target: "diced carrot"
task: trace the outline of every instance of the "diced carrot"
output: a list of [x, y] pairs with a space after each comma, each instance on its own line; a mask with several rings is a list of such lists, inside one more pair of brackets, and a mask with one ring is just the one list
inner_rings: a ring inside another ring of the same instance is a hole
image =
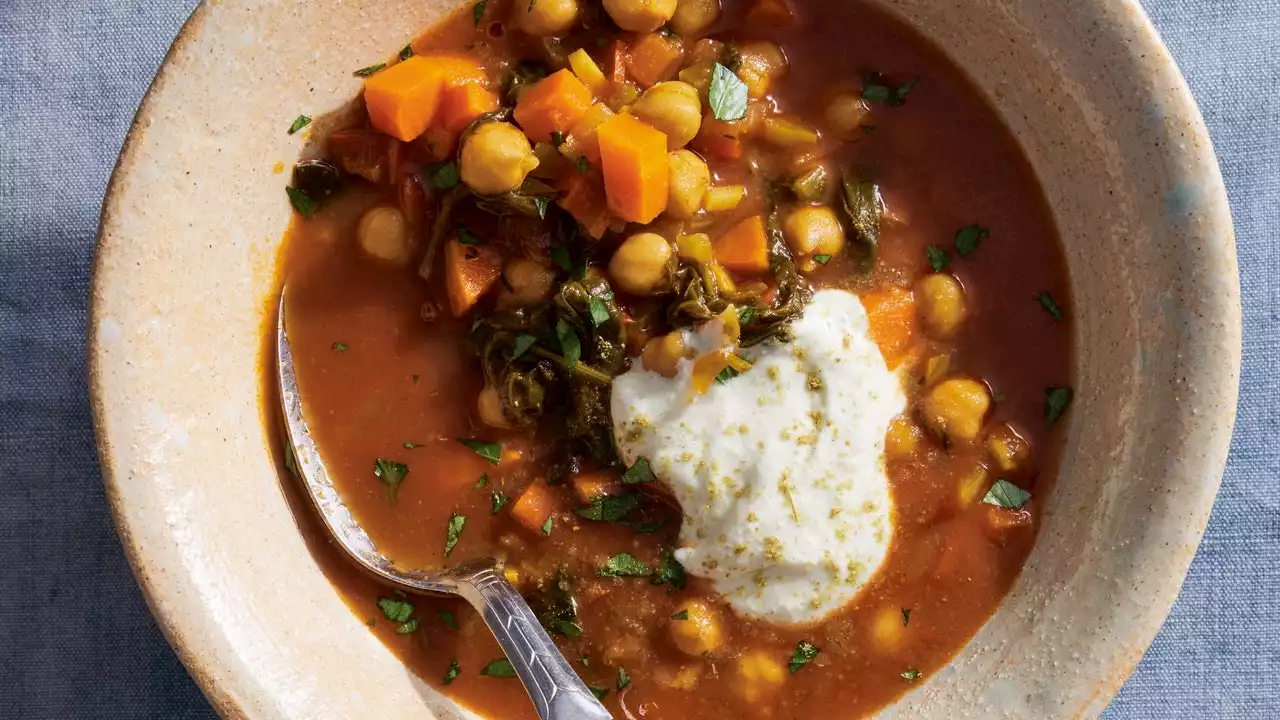
[[612, 42], [607, 51], [607, 66], [606, 70], [609, 74], [609, 80], [616, 85], [620, 85], [626, 81], [626, 70], [627, 48], [626, 43], [619, 39]]
[[1015, 533], [1028, 530], [1034, 526], [1032, 513], [1025, 509], [1019, 509], [1005, 508], [992, 505], [984, 505], [983, 510], [985, 514], [984, 532], [991, 541], [999, 545], [1005, 545]]
[[492, 112], [498, 108], [499, 99], [495, 93], [478, 83], [468, 83], [455, 87], [451, 87], [446, 90], [440, 112], [440, 127], [450, 132], [459, 132], [481, 115]]
[[573, 475], [569, 478], [569, 482], [580, 500], [584, 503], [589, 503], [597, 497], [620, 494], [624, 488], [616, 472], [607, 470], [598, 470], [587, 472], [580, 472]]
[[463, 316], [497, 280], [501, 271], [501, 259], [491, 250], [473, 245], [465, 245], [455, 238], [446, 242], [445, 253], [446, 285], [451, 308], [455, 316]]
[[422, 134], [435, 118], [444, 86], [444, 78], [424, 56], [413, 56], [370, 77], [365, 82], [365, 103], [371, 123], [377, 130], [407, 143]]
[[897, 287], [891, 287], [866, 294], [860, 297], [869, 317], [869, 334], [879, 348], [889, 369], [895, 368], [908, 353], [916, 335], [917, 316], [914, 297], [911, 291]]
[[742, 156], [742, 144], [741, 137], [743, 129], [741, 123], [736, 122], [732, 123], [717, 120], [708, 112], [704, 117], [698, 133], [692, 142], [693, 147], [703, 153], [729, 159], [735, 159]]
[[796, 20], [796, 13], [787, 0], [756, 0], [747, 14], [747, 21], [752, 25], [760, 27], [784, 27], [794, 24]]
[[644, 36], [631, 47], [626, 63], [631, 75], [643, 86], [648, 87], [664, 80], [671, 79], [679, 69], [684, 55], [683, 44], [679, 39], [665, 36], [659, 33], [650, 33]]
[[619, 114], [602, 123], [597, 129], [608, 208], [616, 216], [630, 222], [648, 223], [666, 209], [670, 174], [666, 151], [666, 135], [630, 115]]
[[756, 215], [742, 220], [713, 241], [713, 255], [719, 263], [730, 270], [742, 272], [766, 272], [769, 268], [768, 243], [763, 217]]
[[556, 200], [557, 204], [572, 215], [579, 223], [590, 237], [597, 239], [602, 238], [609, 226], [610, 220], [609, 210], [604, 190], [595, 176], [579, 173], [575, 171], [567, 174], [563, 191]]
[[514, 118], [526, 135], [534, 142], [551, 142], [551, 132], [569, 133], [593, 102], [592, 93], [570, 70], [562, 69], [527, 88], [519, 97], [514, 112]]
[[511, 507], [511, 514], [514, 519], [527, 529], [533, 532], [541, 532], [544, 525], [555, 509], [555, 499], [551, 489], [544, 480], [540, 479], [530, 484]]

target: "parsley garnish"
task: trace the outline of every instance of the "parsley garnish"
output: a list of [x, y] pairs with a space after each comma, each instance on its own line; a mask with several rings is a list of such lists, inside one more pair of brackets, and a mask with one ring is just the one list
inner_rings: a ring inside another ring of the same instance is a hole
[[911, 610], [907, 608], [902, 608], [901, 610], [903, 625], [904, 627], [908, 626]]
[[1059, 321], [1063, 319], [1063, 314], [1060, 308], [1052, 297], [1049, 292], [1042, 292], [1036, 296], [1037, 301], [1043, 309], [1053, 317], [1053, 319]]
[[403, 442], [403, 447], [406, 449], [414, 449], [421, 446], [417, 444], [410, 441]]
[[571, 258], [567, 249], [562, 246], [555, 246], [550, 251], [550, 259], [567, 274], [572, 274], [573, 270]]
[[485, 241], [465, 227], [460, 226], [457, 231], [459, 242], [464, 245], [475, 245], [484, 244]]
[[671, 620], [678, 620], [683, 621], [689, 619], [689, 614], [687, 609], [684, 609], [670, 616]]
[[1073, 399], [1073, 390], [1066, 386], [1051, 386], [1045, 390], [1045, 417], [1048, 425], [1052, 426], [1059, 420]]
[[509, 499], [506, 495], [498, 491], [494, 491], [492, 494], [492, 507], [491, 514], [495, 515], [508, 503]]
[[588, 296], [588, 307], [591, 320], [594, 326], [598, 327], [611, 319], [611, 316], [605, 303], [601, 300], [593, 296]]
[[409, 471], [408, 465], [379, 457], [375, 462], [373, 468], [374, 475], [387, 488], [389, 502], [394, 504], [397, 498], [398, 488]]
[[525, 354], [532, 346], [536, 344], [537, 340], [535, 336], [528, 334], [521, 334], [516, 337], [512, 351], [512, 360], [517, 359]]
[[745, 83], [729, 68], [717, 62], [713, 67], [708, 96], [708, 101], [715, 119], [726, 122], [738, 121], [744, 118], [747, 110], [748, 92]]
[[793, 654], [788, 666], [790, 672], [794, 673], [809, 663], [819, 654], [820, 650], [813, 644], [807, 641], [800, 641], [797, 646]]
[[603, 700], [608, 693], [608, 689], [600, 686], [588, 685], [588, 687], [597, 700]]
[[686, 582], [685, 570], [669, 551], [663, 554], [657, 573], [651, 579], [651, 584], [656, 585], [669, 584], [668, 592], [672, 592], [676, 589], [684, 589]]
[[407, 60], [414, 55], [414, 52], [411, 44], [406, 44], [401, 50], [398, 56], [401, 61]]
[[550, 136], [552, 145], [559, 148], [565, 141], [565, 137], [562, 131], [551, 131]]
[[647, 483], [655, 481], [656, 477], [652, 470], [649, 462], [647, 458], [642, 456], [637, 458], [633, 464], [625, 470], [621, 477], [624, 484], [636, 484]]
[[620, 666], [618, 669], [616, 688], [620, 692], [626, 689], [631, 683], [631, 679], [625, 668]]
[[312, 118], [304, 114], [298, 116], [288, 128], [288, 134], [292, 135], [304, 128], [312, 122]]
[[579, 174], [585, 174], [589, 172], [590, 168], [590, 164], [588, 160], [585, 156], [579, 156], [575, 162]]
[[398, 626], [395, 630], [396, 634], [409, 634], [415, 631], [419, 628], [420, 622], [419, 618], [412, 618]]
[[483, 668], [480, 674], [485, 676], [505, 678], [516, 677], [516, 673], [510, 661], [505, 658], [500, 658], [491, 661]]
[[982, 240], [989, 236], [989, 230], [977, 224], [973, 224], [961, 228], [956, 234], [954, 239], [954, 243], [956, 250], [962, 257], [966, 257], [975, 250], [980, 244]]
[[737, 309], [740, 326], [746, 326], [754, 322], [758, 311], [753, 307], [748, 306]]
[[833, 256], [830, 254], [817, 254], [813, 256], [814, 261], [821, 265], [826, 266]]
[[653, 571], [629, 553], [620, 553], [610, 557], [605, 566], [597, 569], [597, 576], [605, 578], [632, 577], [645, 577], [653, 575]]
[[914, 680], [920, 677], [921, 671], [917, 669], [910, 669], [900, 674], [902, 678], [909, 680]]
[[731, 367], [725, 367], [714, 378], [718, 384], [724, 384], [730, 380], [740, 375], [740, 372]]
[[558, 322], [556, 326], [556, 336], [560, 345], [566, 369], [571, 369], [576, 365], [581, 356], [581, 343], [576, 331], [571, 324], [562, 318]]
[[575, 513], [584, 519], [599, 521], [617, 521], [639, 506], [639, 500], [634, 494], [603, 496], [593, 498], [589, 506], [576, 509]]
[[476, 482], [472, 488], [478, 490], [484, 488], [488, 484], [488, 480], [487, 473], [483, 473], [480, 477]]
[[583, 628], [575, 622], [571, 620], [561, 619], [553, 619], [550, 624], [550, 630], [569, 638], [579, 637], [583, 632]]
[[1008, 509], [1017, 509], [1022, 507], [1031, 499], [1031, 494], [1002, 478], [998, 478], [983, 498], [982, 503]]
[[868, 73], [863, 80], [862, 98], [869, 102], [882, 102], [892, 106], [900, 106], [904, 104], [907, 96], [917, 82], [916, 77], [896, 87], [886, 85], [882, 76], [878, 73]]
[[444, 190], [456, 187], [460, 181], [460, 175], [456, 164], [452, 162], [449, 162], [438, 165], [431, 174], [432, 183], [436, 188]]
[[354, 76], [362, 78], [367, 78], [377, 73], [386, 68], [386, 63], [384, 62], [362, 68], [353, 73]]
[[336, 341], [331, 344], [331, 349], [338, 352], [344, 352], [348, 349], [347, 345], [341, 342], [336, 342]]
[[501, 455], [501, 444], [494, 442], [487, 442], [475, 439], [465, 438], [458, 438], [457, 442], [469, 448], [482, 458], [494, 465], [499, 464]]
[[447, 685], [449, 684], [460, 675], [460, 667], [456, 657], [450, 659], [450, 664], [442, 679], [442, 684]]
[[386, 619], [399, 623], [403, 623], [409, 620], [415, 609], [413, 605], [407, 601], [391, 597], [378, 597], [377, 604]]
[[311, 218], [319, 209], [319, 202], [302, 190], [294, 187], [288, 186], [286, 192], [293, 208], [305, 219]]
[[484, 15], [486, 6], [488, 0], [481, 0], [474, 4], [472, 11], [474, 24], [479, 25]]
[[547, 520], [546, 520], [541, 529], [544, 535], [548, 536], [551, 535], [553, 526], [553, 516], [548, 516]]
[[534, 196], [532, 200], [539, 218], [544, 220], [551, 201], [550, 197], [544, 196]]
[[438, 616], [442, 624], [451, 629], [458, 630], [459, 628], [456, 618], [452, 612], [446, 610], [438, 611]]
[[929, 264], [931, 268], [934, 272], [940, 272], [946, 268], [951, 262], [951, 255], [944, 250], [934, 245], [930, 245], [925, 248]]
[[450, 517], [446, 531], [446, 540], [444, 550], [444, 556], [448, 558], [457, 543], [466, 525], [466, 516], [454, 513]]

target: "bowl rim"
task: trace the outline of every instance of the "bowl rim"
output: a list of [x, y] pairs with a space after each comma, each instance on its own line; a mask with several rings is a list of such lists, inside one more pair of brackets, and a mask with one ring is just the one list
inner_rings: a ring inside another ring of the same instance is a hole
[[[107, 430], [109, 414], [103, 400], [103, 352], [100, 344], [101, 296], [105, 289], [103, 282], [105, 231], [124, 183], [139, 161], [143, 135], [150, 124], [157, 89], [172, 71], [172, 60], [194, 41], [214, 9], [212, 0], [204, 0], [196, 5], [170, 44], [135, 113], [105, 191], [100, 212], [90, 279], [87, 342], [87, 368], [92, 422], [106, 498], [125, 556], [149, 609], [171, 647], [220, 717], [249, 717], [251, 705], [234, 689], [224, 684], [202, 654], [187, 641], [178, 621], [163, 614], [157, 599], [166, 589], [163, 582], [152, 576], [146, 549], [137, 537], [124, 510], [125, 492]], [[1207, 151], [1216, 164], [1217, 157], [1199, 108], [1178, 66], [1172, 60], [1152, 72], [1168, 82], [1163, 89], [1153, 89], [1152, 93], [1165, 93], [1166, 99], [1188, 109], [1192, 139]], [[1151, 644], [1178, 594], [1160, 590], [1152, 608], [1161, 618], [1152, 631], [1139, 631], [1140, 653], [1128, 655], [1116, 663], [1099, 683], [1097, 693], [1105, 693], [1109, 702], [1135, 668]], [[1144, 8], [1133, 1], [1134, 12], [1126, 13], [1141, 43], [1167, 55], [1167, 49]], [[1223, 337], [1241, 334], [1242, 318], [1238, 269], [1229, 282], [1226, 317], [1219, 331]], [[1223, 209], [1229, 208], [1225, 186], [1219, 171], [1208, 183], [1209, 201]], [[1233, 385], [1224, 389], [1237, 398], [1241, 350], [1238, 342], [1235, 351], [1226, 361], [1233, 364]], [[1230, 438], [1237, 411], [1235, 402], [1221, 411], [1226, 437]], [[1222, 442], [1221, 452], [1212, 451], [1205, 465], [1224, 469], [1229, 448]], [[1202, 539], [1210, 517], [1211, 504], [1205, 507], [1193, 532], [1198, 541]], [[1161, 152], [1168, 157], [1192, 156], [1193, 151], [1167, 146]], [[1215, 496], [1222, 479], [1221, 471], [1204, 481]], [[1187, 558], [1179, 576], [1178, 587], [1184, 580], [1192, 558]], [[1237, 267], [1233, 255], [1230, 266]], [[1230, 250], [1234, 256], [1234, 238]]]

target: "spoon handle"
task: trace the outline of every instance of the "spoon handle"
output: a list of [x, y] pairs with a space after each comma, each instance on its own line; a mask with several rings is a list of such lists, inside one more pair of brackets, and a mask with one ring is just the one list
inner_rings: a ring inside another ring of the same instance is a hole
[[508, 658], [531, 698], [541, 720], [609, 720], [613, 718], [568, 663], [521, 596], [500, 574], [486, 568], [460, 580], [458, 592], [479, 611]]

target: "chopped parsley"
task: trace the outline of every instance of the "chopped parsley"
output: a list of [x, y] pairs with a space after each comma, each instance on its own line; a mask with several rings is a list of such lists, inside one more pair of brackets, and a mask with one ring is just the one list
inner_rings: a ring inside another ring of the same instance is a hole
[[582, 635], [583, 630], [579, 624], [572, 620], [558, 618], [550, 621], [550, 630], [568, 638], [573, 638]]
[[906, 608], [902, 608], [901, 611], [903, 626], [907, 628], [911, 612], [911, 609]]
[[288, 186], [286, 192], [293, 208], [305, 219], [311, 218], [319, 210], [319, 202], [302, 190], [294, 187]]
[[631, 683], [631, 679], [624, 667], [619, 666], [617, 676], [616, 688], [620, 692], [626, 689]]
[[438, 611], [438, 617], [443, 625], [454, 630], [458, 630], [459, 626], [455, 616], [452, 612], [445, 610]]
[[399, 487], [409, 470], [408, 465], [382, 458], [377, 458], [374, 463], [373, 470], [375, 477], [387, 488], [389, 503], [395, 504]]
[[395, 630], [396, 634], [409, 634], [417, 630], [420, 625], [420, 619], [415, 617], [399, 625]]
[[292, 445], [288, 442], [285, 442], [283, 447], [284, 453], [284, 463], [287, 471], [295, 478], [300, 476], [297, 462]]
[[1048, 292], [1042, 292], [1035, 297], [1039, 304], [1048, 314], [1052, 316], [1054, 320], [1060, 321], [1064, 318], [1062, 311], [1053, 298]]
[[312, 122], [312, 118], [304, 114], [298, 116], [288, 128], [288, 134], [292, 135], [304, 128]]
[[1073, 389], [1066, 386], [1051, 386], [1045, 390], [1045, 417], [1048, 425], [1052, 426], [1059, 420], [1073, 399]]
[[536, 344], [537, 340], [535, 336], [528, 334], [521, 334], [516, 337], [512, 350], [512, 360], [517, 359], [524, 355], [532, 346]]
[[868, 73], [863, 80], [862, 98], [869, 102], [878, 102], [887, 104], [891, 106], [900, 106], [904, 104], [909, 93], [914, 87], [918, 79], [914, 78], [900, 85], [892, 86], [886, 84], [883, 77], [878, 73]]
[[362, 78], [368, 78], [386, 68], [386, 62], [377, 63], [377, 64], [365, 67], [358, 70], [353, 73], [354, 76]]
[[1018, 509], [1024, 506], [1031, 498], [1031, 494], [1002, 478], [998, 478], [983, 498], [982, 503], [1008, 509]]
[[629, 553], [620, 553], [610, 557], [605, 566], [597, 569], [597, 576], [605, 578], [632, 577], [647, 577], [653, 575], [653, 570], [641, 562]]
[[647, 458], [642, 456], [637, 458], [633, 464], [624, 471], [621, 479], [624, 484], [636, 484], [647, 483], [655, 481], [656, 477], [651, 468]]
[[550, 259], [567, 274], [572, 274], [573, 270], [572, 261], [568, 251], [564, 246], [555, 246], [550, 251]]
[[496, 466], [500, 461], [502, 448], [500, 443], [483, 441], [469, 438], [458, 438], [457, 442], [473, 450], [476, 454], [490, 463]]
[[581, 356], [581, 343], [575, 328], [563, 318], [556, 323], [556, 336], [560, 346], [566, 368], [571, 369], [576, 366]]
[[450, 517], [446, 531], [446, 540], [444, 548], [444, 556], [448, 558], [459, 540], [460, 536], [464, 529], [466, 524], [466, 516], [454, 513]]
[[743, 119], [747, 109], [748, 93], [747, 86], [734, 72], [724, 65], [717, 62], [713, 66], [708, 95], [708, 101], [715, 119], [725, 122], [731, 122]]
[[473, 487], [473, 489], [479, 490], [484, 488], [488, 483], [488, 478], [487, 473], [483, 473], [480, 477], [476, 482]]
[[541, 528], [543, 534], [547, 536], [551, 535], [553, 527], [553, 516], [548, 516], [547, 520], [544, 523]]
[[534, 196], [532, 200], [539, 219], [545, 219], [548, 208], [549, 209], [551, 198], [547, 196]]
[[612, 319], [605, 302], [593, 296], [588, 296], [588, 307], [591, 320], [594, 326], [598, 327]]
[[624, 495], [607, 495], [594, 498], [588, 506], [576, 509], [575, 513], [584, 519], [599, 521], [617, 521], [621, 519], [640, 505], [638, 497], [632, 494]]
[[443, 190], [451, 189], [457, 186], [461, 180], [457, 166], [454, 162], [447, 162], [439, 165], [432, 171], [431, 180], [435, 188]]
[[589, 172], [590, 168], [590, 161], [584, 156], [580, 156], [576, 159], [575, 164], [579, 174], [585, 174]]
[[663, 554], [658, 570], [651, 580], [651, 584], [656, 585], [666, 584], [672, 586], [668, 588], [669, 594], [677, 589], [684, 589], [686, 582], [686, 577], [684, 568], [674, 557], [670, 551]]
[[472, 9], [473, 20], [475, 25], [479, 25], [484, 15], [488, 0], [480, 0], [479, 2], [475, 3]]
[[989, 230], [977, 224], [974, 224], [963, 227], [957, 231], [954, 240], [954, 245], [956, 250], [962, 257], [966, 257], [975, 250], [985, 238], [989, 236]]
[[492, 496], [492, 507], [491, 514], [496, 515], [508, 503], [509, 499], [506, 495], [498, 491], [493, 491]]
[[345, 352], [349, 347], [344, 343], [335, 341], [331, 345], [331, 349], [338, 352]]
[[740, 375], [740, 372], [731, 367], [725, 367], [714, 378], [717, 383], [724, 384], [728, 382], [728, 380], [732, 379]]
[[670, 616], [671, 620], [678, 620], [683, 621], [689, 619], [689, 614], [687, 609], [684, 609]]
[[737, 309], [740, 326], [746, 326], [754, 322], [758, 311], [753, 307], [748, 306]]
[[500, 658], [491, 661], [482, 669], [480, 674], [485, 676], [505, 678], [516, 677], [516, 673], [513, 666], [507, 658]]
[[401, 61], [406, 60], [414, 56], [414, 52], [411, 44], [406, 44], [400, 51], [398, 56]]
[[552, 145], [559, 148], [565, 141], [565, 137], [562, 131], [551, 131], [550, 136]]
[[416, 609], [410, 602], [396, 598], [390, 597], [378, 597], [377, 604], [385, 618], [393, 622], [402, 623], [407, 622]]
[[950, 254], [941, 248], [934, 245], [929, 245], [925, 249], [929, 265], [934, 272], [941, 272], [950, 264], [951, 260]]
[[794, 673], [812, 661], [820, 652], [819, 648], [813, 644], [807, 641], [800, 641], [794, 651], [788, 666], [790, 673]]
[[457, 231], [459, 242], [464, 245], [477, 245], [484, 244], [485, 241], [465, 227], [460, 226]]
[[588, 685], [588, 689], [590, 690], [597, 700], [603, 700], [609, 691], [608, 688], [592, 685]]
[[460, 667], [456, 657], [451, 658], [449, 666], [442, 678], [442, 685], [447, 685], [453, 682], [460, 674]]
[[828, 264], [832, 257], [832, 254], [817, 254], [813, 256], [813, 260], [819, 264], [824, 266]]
[[920, 677], [921, 671], [917, 669], [910, 669], [901, 673], [901, 677], [908, 680], [914, 680]]

